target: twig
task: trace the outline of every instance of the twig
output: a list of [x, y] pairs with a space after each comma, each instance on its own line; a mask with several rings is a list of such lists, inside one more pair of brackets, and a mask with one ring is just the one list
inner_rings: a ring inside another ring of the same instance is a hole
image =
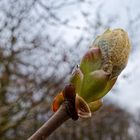
[[70, 118], [70, 117], [67, 113], [65, 104], [62, 104], [58, 110], [45, 124], [40, 128], [29, 138], [27, 139], [30, 140], [46, 140], [51, 133], [56, 129], [64, 122]]

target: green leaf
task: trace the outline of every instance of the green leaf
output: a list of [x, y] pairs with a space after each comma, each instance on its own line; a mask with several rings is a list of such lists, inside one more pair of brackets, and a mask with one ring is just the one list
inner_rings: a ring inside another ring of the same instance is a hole
[[82, 86], [81, 91], [79, 95], [83, 98], [84, 98], [84, 100], [88, 102], [88, 103], [96, 100], [100, 98], [98, 97], [102, 97], [100, 95], [105, 89], [107, 85], [109, 78], [110, 75], [104, 71], [102, 70], [99, 70], [95, 71], [84, 76]]

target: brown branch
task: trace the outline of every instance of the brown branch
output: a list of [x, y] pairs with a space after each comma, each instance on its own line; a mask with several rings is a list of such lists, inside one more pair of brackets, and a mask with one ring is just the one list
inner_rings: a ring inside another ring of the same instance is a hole
[[46, 122], [45, 123], [42, 127], [37, 130], [28, 140], [46, 140], [51, 133], [56, 129], [64, 122], [70, 118], [70, 117], [67, 113], [65, 104], [62, 104], [61, 106], [55, 114]]

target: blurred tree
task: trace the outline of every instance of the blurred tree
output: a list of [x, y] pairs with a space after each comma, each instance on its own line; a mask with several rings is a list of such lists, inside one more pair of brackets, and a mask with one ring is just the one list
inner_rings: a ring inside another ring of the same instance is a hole
[[132, 127], [131, 126], [130, 132], [133, 138], [133, 140], [138, 140], [140, 137], [140, 120], [139, 122], [140, 118], [140, 110], [138, 110], [138, 114], [135, 114], [137, 115], [133, 118], [134, 119], [130, 121], [132, 122], [130, 122]]
[[[39, 36], [38, 32], [44, 29], [40, 27], [33, 33], [35, 27], [38, 23], [33, 17], [33, 9], [36, 4], [36, 0], [32, 0], [25, 2], [24, 1], [12, 0], [0, 1], [0, 13], [1, 18], [0, 27], [0, 109], [0, 135], [1, 139], [25, 139], [26, 131], [29, 132], [28, 128], [34, 129], [38, 127], [43, 120], [46, 119], [49, 105], [48, 104], [49, 99], [50, 101], [49, 95], [59, 90], [59, 88], [64, 81], [64, 77], [57, 78], [54, 74], [55, 70], [55, 66], [50, 66], [50, 62], [48, 63], [42, 62], [39, 60], [41, 55], [47, 54], [47, 47], [45, 51], [42, 46], [41, 42], [43, 38]], [[32, 56], [38, 52], [41, 52], [36, 56]], [[31, 24], [35, 24], [34, 28], [30, 28], [34, 25]], [[45, 114], [45, 118], [43, 119], [43, 114]], [[51, 68], [53, 68], [51, 73]], [[47, 96], [45, 95], [47, 91]], [[48, 67], [48, 71], [46, 67]], [[49, 74], [45, 73], [49, 72]], [[47, 37], [46, 40], [47, 43]]]

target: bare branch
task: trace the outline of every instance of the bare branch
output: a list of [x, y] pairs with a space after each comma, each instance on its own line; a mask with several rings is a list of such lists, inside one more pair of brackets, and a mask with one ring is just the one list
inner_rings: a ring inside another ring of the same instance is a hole
[[66, 111], [66, 108], [64, 103], [59, 109], [46, 123], [38, 130], [27, 140], [44, 140], [56, 129], [64, 122], [70, 118]]

